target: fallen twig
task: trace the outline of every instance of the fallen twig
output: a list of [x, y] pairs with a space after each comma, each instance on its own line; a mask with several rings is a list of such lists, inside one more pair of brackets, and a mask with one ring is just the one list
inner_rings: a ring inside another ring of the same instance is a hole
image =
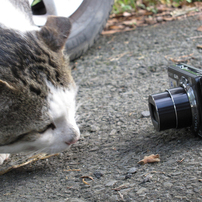
[[187, 40], [193, 39], [202, 38], [202, 35], [198, 35], [200, 36], [196, 36], [187, 38]]
[[114, 188], [111, 190], [119, 191], [123, 189], [127, 188], [129, 187], [125, 185], [121, 185], [121, 186]]
[[35, 155], [31, 157], [27, 158], [29, 159], [30, 159], [30, 160], [20, 164], [11, 166], [6, 169], [5, 169], [1, 171], [0, 170], [0, 175], [2, 175], [12, 170], [13, 169], [15, 169], [26, 165], [39, 160], [43, 160], [49, 158], [53, 156], [60, 155], [58, 154], [53, 154], [49, 155], [45, 154], [39, 154]]
[[185, 62], [191, 59], [195, 59], [194, 58], [193, 54], [195, 53], [192, 53], [188, 55], [184, 55], [177, 58], [174, 58], [170, 57], [170, 58], [167, 56], [165, 56], [165, 58], [170, 60], [175, 63], [180, 63]]
[[184, 159], [183, 157], [183, 159], [176, 161], [179, 163], [181, 163]]
[[118, 193], [121, 199], [124, 201], [123, 194], [121, 194], [118, 190]]
[[83, 176], [79, 178], [82, 178], [82, 182], [87, 185], [91, 185], [85, 181], [85, 178], [88, 178], [94, 181], [93, 177], [89, 176]]
[[66, 169], [62, 170], [66, 172], [75, 171], [82, 171], [79, 169], [72, 169], [64, 170]]

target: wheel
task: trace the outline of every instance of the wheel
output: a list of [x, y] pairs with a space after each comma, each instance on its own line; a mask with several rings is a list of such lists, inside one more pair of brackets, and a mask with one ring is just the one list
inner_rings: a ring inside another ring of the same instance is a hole
[[70, 18], [72, 22], [72, 29], [69, 37], [66, 44], [66, 51], [70, 56], [70, 60], [73, 60], [81, 56], [88, 48], [92, 46], [105, 26], [110, 13], [114, 0], [84, 0], [80, 7], [70, 16]]
[[105, 26], [114, 2], [114, 0], [67, 0], [29, 0], [30, 4], [32, 8], [33, 16], [34, 23], [38, 26], [43, 26], [45, 23], [48, 15], [56, 15], [60, 16], [69, 17], [72, 23], [72, 27], [71, 32], [66, 44], [65, 49], [66, 53], [70, 55], [70, 60], [73, 60], [81, 56], [88, 48], [92, 46]]

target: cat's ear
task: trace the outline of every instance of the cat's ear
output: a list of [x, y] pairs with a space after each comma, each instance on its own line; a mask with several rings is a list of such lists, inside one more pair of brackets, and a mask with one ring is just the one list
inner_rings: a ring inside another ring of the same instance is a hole
[[11, 90], [15, 90], [15, 88], [11, 85], [5, 81], [4, 81], [0, 79], [0, 93], [4, 90], [10, 91]]
[[42, 39], [48, 46], [51, 50], [56, 51], [56, 52], [62, 50], [64, 47], [68, 37], [70, 33], [71, 27], [71, 23], [69, 19], [64, 17], [49, 16], [45, 25], [41, 28], [40, 32], [39, 32]]

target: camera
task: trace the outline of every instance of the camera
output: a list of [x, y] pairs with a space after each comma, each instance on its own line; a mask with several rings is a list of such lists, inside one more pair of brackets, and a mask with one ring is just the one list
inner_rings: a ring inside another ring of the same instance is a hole
[[153, 124], [156, 130], [160, 131], [173, 128], [180, 128], [191, 127], [194, 133], [202, 136], [202, 74], [202, 70], [185, 64], [177, 64], [172, 66], [168, 67], [168, 75], [169, 79], [170, 89], [165, 90], [165, 92], [149, 95], [148, 101], [151, 118]]

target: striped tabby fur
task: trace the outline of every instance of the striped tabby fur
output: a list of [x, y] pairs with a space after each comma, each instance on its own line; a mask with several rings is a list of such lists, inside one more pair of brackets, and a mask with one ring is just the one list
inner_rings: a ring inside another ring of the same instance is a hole
[[[68, 58], [63, 54], [63, 48], [70, 32], [71, 24], [67, 18], [57, 17], [49, 17], [45, 26], [40, 29], [33, 25], [27, 1], [21, 0], [2, 0], [0, 10], [0, 153], [13, 153], [35, 151], [40, 151], [48, 153], [56, 153], [64, 150], [71, 144], [75, 142], [79, 139], [80, 133], [75, 120], [75, 99], [77, 88], [72, 77], [68, 62]], [[2, 11], [12, 9], [12, 22], [6, 23], [6, 18], [11, 18], [8, 13]], [[8, 156], [0, 154], [0, 163]], [[1, 16], [2, 12], [4, 16]]]

